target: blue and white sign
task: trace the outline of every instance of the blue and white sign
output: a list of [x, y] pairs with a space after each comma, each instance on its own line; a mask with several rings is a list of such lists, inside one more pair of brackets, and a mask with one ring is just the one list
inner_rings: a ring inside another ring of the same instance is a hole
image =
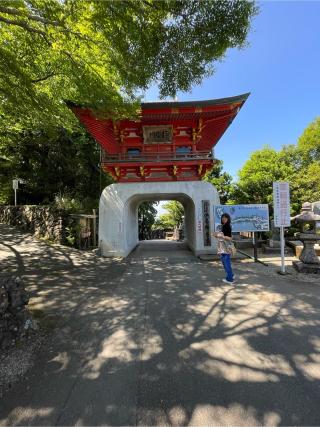
[[214, 206], [215, 231], [221, 231], [221, 217], [224, 213], [228, 213], [231, 218], [232, 232], [254, 232], [269, 231], [269, 209], [267, 204], [250, 204], [246, 205], [220, 205]]

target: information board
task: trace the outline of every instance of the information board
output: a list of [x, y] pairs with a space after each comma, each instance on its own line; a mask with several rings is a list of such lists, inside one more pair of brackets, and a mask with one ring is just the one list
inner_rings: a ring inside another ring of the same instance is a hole
[[273, 192], [274, 214], [274, 223], [275, 227], [286, 227], [290, 226], [291, 222], [290, 215], [290, 204], [289, 183], [287, 182], [273, 182]]
[[232, 231], [235, 232], [254, 232], [269, 231], [269, 209], [267, 204], [249, 204], [247, 205], [218, 205], [214, 207], [215, 231], [220, 231], [221, 227], [221, 218], [222, 214], [227, 213], [230, 215], [231, 219]]

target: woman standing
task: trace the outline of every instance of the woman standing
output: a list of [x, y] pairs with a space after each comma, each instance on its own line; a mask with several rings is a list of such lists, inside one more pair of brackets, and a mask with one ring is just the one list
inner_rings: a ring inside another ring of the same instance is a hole
[[220, 254], [220, 258], [226, 273], [226, 279], [223, 279], [223, 282], [230, 284], [234, 284], [234, 279], [235, 277], [232, 270], [231, 261], [231, 252], [229, 248], [232, 241], [232, 236], [231, 219], [229, 214], [225, 213], [221, 217], [221, 232], [212, 233], [214, 234], [212, 235], [218, 239], [218, 254]]

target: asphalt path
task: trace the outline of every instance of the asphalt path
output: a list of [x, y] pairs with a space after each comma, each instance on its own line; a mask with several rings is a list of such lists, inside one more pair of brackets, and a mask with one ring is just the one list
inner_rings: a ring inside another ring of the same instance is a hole
[[0, 425], [152, 425], [233, 426], [320, 425], [320, 284], [299, 282], [288, 277], [273, 276], [243, 259], [233, 263], [238, 283], [233, 286], [222, 283], [224, 275], [219, 262], [199, 261], [184, 245], [171, 242], [144, 242], [126, 259], [103, 259], [94, 255], [57, 245], [49, 245], [8, 226], [0, 225], [0, 250], [1, 274], [21, 274], [31, 296], [30, 307], [50, 325], [48, 339], [37, 355], [34, 365], [20, 382], [16, 383], [0, 402]]

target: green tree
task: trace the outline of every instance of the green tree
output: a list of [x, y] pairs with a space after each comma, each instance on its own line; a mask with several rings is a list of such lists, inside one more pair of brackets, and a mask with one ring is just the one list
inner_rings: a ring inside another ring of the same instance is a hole
[[312, 163], [300, 170], [295, 177], [295, 178], [291, 183], [291, 200], [294, 205], [293, 207], [295, 212], [300, 212], [301, 206], [304, 202], [312, 202], [320, 200], [320, 162], [312, 162]]
[[295, 206], [295, 212], [300, 211], [302, 203], [307, 202], [305, 201], [311, 202], [320, 200], [320, 117], [318, 117], [306, 128], [298, 140], [296, 148], [296, 154], [299, 159], [299, 163], [296, 162], [297, 175], [291, 184], [292, 190], [292, 199]]
[[267, 145], [263, 149], [253, 152], [248, 160], [239, 172], [239, 179], [234, 188], [232, 198], [238, 203], [272, 203], [273, 185], [273, 181], [293, 181], [296, 171], [293, 164], [280, 153]]
[[50, 203], [54, 201], [56, 195], [67, 195], [72, 198], [76, 198], [85, 206], [90, 205], [97, 206], [101, 188], [112, 182], [111, 178], [105, 174], [101, 175], [99, 167], [100, 153], [96, 142], [83, 131], [71, 133], [60, 127], [53, 132], [48, 132], [44, 130], [34, 131], [29, 130], [16, 134], [15, 139], [0, 147], [0, 203], [13, 203], [12, 179], [21, 177], [26, 183], [19, 191], [19, 202], [27, 204]]
[[275, 181], [287, 181], [290, 185], [290, 196], [292, 212], [296, 214], [300, 211], [302, 203], [307, 201], [312, 202], [320, 199], [320, 117], [311, 123], [304, 131], [298, 141], [297, 145], [290, 145], [284, 146], [279, 152], [267, 146], [251, 154], [250, 158], [239, 172], [239, 181], [235, 184], [232, 196], [237, 203], [268, 203], [272, 206], [273, 200], [273, 194], [272, 183]]
[[311, 122], [307, 127], [299, 138], [296, 145], [284, 146], [279, 153], [281, 160], [291, 166], [294, 171], [288, 179], [290, 186], [290, 194], [292, 210], [295, 214], [299, 212], [303, 203], [307, 201], [312, 202], [320, 199], [320, 117]]
[[181, 226], [183, 222], [184, 210], [183, 206], [180, 202], [176, 201], [170, 201], [162, 206], [167, 212], [161, 215], [156, 220], [153, 228], [172, 230], [177, 227]]
[[304, 130], [303, 134], [299, 138], [297, 146], [301, 154], [304, 164], [309, 164], [313, 162], [320, 162], [320, 117], [318, 117]]
[[233, 192], [232, 176], [226, 172], [222, 172], [223, 168], [223, 162], [219, 159], [215, 164], [213, 168], [206, 174], [204, 180], [210, 182], [217, 190], [219, 194], [220, 198], [220, 204], [226, 204], [231, 201], [231, 196]]
[[152, 227], [155, 222], [157, 213], [157, 209], [154, 207], [156, 206], [158, 202], [145, 202], [141, 203], [138, 209], [138, 215], [139, 235], [139, 239], [142, 240], [147, 239], [150, 235], [150, 233], [152, 229]]
[[11, 1], [2, 0], [0, 7], [0, 115], [2, 122], [0, 129], [20, 129], [26, 126], [43, 128], [43, 123], [64, 126], [74, 125], [76, 121], [64, 104], [63, 99], [70, 99], [116, 115], [135, 114], [137, 106], [138, 94], [154, 81], [158, 83], [162, 97], [175, 95], [178, 90], [188, 90], [214, 71], [213, 62], [221, 60], [228, 48], [244, 47], [252, 18], [257, 11], [253, 1], [239, 0], [230, 1], [172, 0], [161, 1], [151, 0], [127, 0], [109, 1], [87, 0], [19, 0]]
[[[90, 195], [95, 198], [99, 188], [98, 151], [92, 141], [79, 130], [79, 124], [66, 106], [65, 99], [92, 106], [103, 114], [112, 114], [119, 116], [136, 114], [140, 93], [156, 80], [159, 85], [161, 96], [173, 96], [179, 90], [189, 90], [191, 86], [214, 71], [214, 63], [222, 58], [229, 47], [244, 47], [251, 20], [256, 12], [255, 2], [242, 0], [227, 1], [175, 0], [158, 1], [150, 0], [101, 1], [95, 0], [3, 0], [0, 5], [0, 135], [1, 201], [8, 202], [11, 193], [11, 178], [18, 176], [25, 179], [27, 183], [21, 195], [26, 202], [38, 203], [51, 199], [55, 193], [77, 195], [80, 199]], [[72, 129], [77, 131], [70, 133], [63, 129]]]

